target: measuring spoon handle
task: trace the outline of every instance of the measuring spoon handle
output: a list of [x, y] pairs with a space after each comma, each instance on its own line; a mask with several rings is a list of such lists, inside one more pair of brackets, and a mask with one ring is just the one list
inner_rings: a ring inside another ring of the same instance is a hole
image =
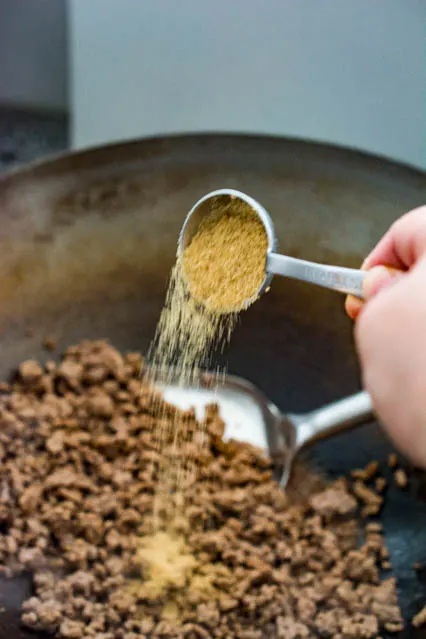
[[361, 270], [315, 263], [275, 253], [269, 253], [267, 259], [267, 264], [266, 268], [268, 273], [287, 277], [311, 283], [346, 294], [354, 295], [360, 299], [364, 299], [363, 292], [363, 284], [366, 273]]

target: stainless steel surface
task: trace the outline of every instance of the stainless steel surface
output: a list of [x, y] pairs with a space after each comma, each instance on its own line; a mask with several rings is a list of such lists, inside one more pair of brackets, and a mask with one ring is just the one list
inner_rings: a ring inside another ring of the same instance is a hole
[[372, 416], [373, 408], [371, 398], [365, 390], [348, 397], [334, 402], [322, 408], [310, 412], [303, 415], [296, 415], [288, 414], [287, 417], [295, 426], [296, 430], [296, 437], [295, 448], [299, 450], [306, 445], [332, 435], [340, 431], [353, 425], [357, 425], [362, 421], [368, 421]]
[[222, 199], [226, 201], [230, 198], [239, 199], [247, 203], [262, 221], [268, 240], [268, 247], [265, 277], [260, 288], [251, 299], [246, 300], [247, 307], [268, 289], [274, 275], [278, 275], [310, 283], [345, 294], [351, 294], [363, 300], [363, 283], [366, 273], [357, 269], [315, 263], [276, 253], [278, 244], [272, 219], [264, 207], [252, 197], [240, 191], [233, 189], [220, 189], [211, 192], [202, 197], [190, 210], [185, 220], [179, 236], [178, 247], [178, 256], [182, 257], [183, 252], [190, 243], [196, 233], [203, 218], [211, 213], [211, 204]]
[[284, 487], [288, 482], [294, 457], [300, 450], [321, 440], [358, 426], [371, 420], [373, 415], [373, 408], [370, 396], [365, 390], [337, 401], [318, 409], [302, 415], [290, 414], [282, 415], [282, 426], [287, 430], [293, 429], [294, 434], [293, 447], [289, 454], [290, 458], [286, 460], [280, 483]]
[[363, 300], [363, 284], [366, 273], [361, 270], [335, 266], [319, 264], [279, 254], [270, 253], [267, 258], [267, 270], [270, 274], [283, 276], [318, 285], [319, 286], [345, 294], [351, 294]]

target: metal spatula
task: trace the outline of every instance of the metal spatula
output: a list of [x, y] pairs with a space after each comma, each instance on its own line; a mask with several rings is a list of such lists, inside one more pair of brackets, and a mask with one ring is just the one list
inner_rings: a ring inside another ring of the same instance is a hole
[[372, 404], [369, 394], [364, 391], [305, 414], [283, 414], [258, 388], [240, 377], [228, 376], [217, 388], [214, 375], [204, 375], [202, 381], [201, 387], [179, 386], [163, 386], [165, 399], [183, 409], [194, 408], [198, 417], [202, 419], [206, 404], [217, 403], [226, 425], [225, 438], [248, 442], [262, 449], [282, 471], [280, 485], [285, 488], [289, 478], [293, 461], [298, 452], [316, 441], [367, 422], [372, 416]]

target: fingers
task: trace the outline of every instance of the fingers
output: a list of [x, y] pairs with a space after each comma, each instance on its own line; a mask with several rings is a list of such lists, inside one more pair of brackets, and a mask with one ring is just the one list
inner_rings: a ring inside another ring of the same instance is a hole
[[365, 261], [363, 266], [368, 270], [375, 266], [385, 264], [399, 269], [406, 270], [412, 267], [422, 256], [426, 254], [426, 206], [422, 206], [409, 212], [396, 221], [372, 251]]
[[[364, 281], [363, 288], [364, 300], [369, 301], [383, 289], [393, 284], [403, 276], [402, 272], [397, 269], [384, 266], [376, 266], [366, 273], [366, 277]], [[345, 304], [345, 310], [351, 319], [356, 320], [358, 317], [363, 307], [365, 302], [353, 296], [347, 296]]]
[[396, 285], [388, 287], [366, 305], [355, 326], [355, 333], [357, 348], [361, 364], [364, 385], [371, 395], [375, 409], [386, 429], [396, 445], [419, 466], [426, 467], [426, 401], [425, 397], [426, 361], [426, 298], [424, 294], [426, 277], [426, 257], [408, 274], [404, 275]]
[[351, 295], [346, 297], [345, 304], [345, 310], [347, 314], [351, 319], [355, 321], [358, 317], [362, 309], [364, 302], [358, 298]]
[[367, 271], [363, 287], [364, 302], [349, 295], [345, 305], [348, 315], [357, 321], [355, 327], [355, 339], [360, 360], [364, 385], [372, 397], [375, 410], [395, 444], [418, 465], [426, 468], [426, 401], [425, 397], [426, 361], [426, 297], [425, 293], [426, 271], [426, 207], [423, 206], [408, 213], [394, 223], [361, 266]]

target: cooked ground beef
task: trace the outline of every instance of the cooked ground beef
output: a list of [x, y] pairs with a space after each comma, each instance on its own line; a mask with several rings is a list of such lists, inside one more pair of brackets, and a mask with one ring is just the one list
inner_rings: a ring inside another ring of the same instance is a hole
[[[215, 406], [209, 407], [202, 426], [191, 411], [182, 412], [162, 402], [154, 392], [141, 383], [142, 357], [134, 352], [123, 356], [105, 342], [86, 342], [68, 349], [61, 363], [23, 362], [15, 383], [1, 386], [0, 401], [0, 572], [10, 577], [29, 570], [34, 574], [34, 596], [23, 604], [23, 624], [53, 632], [62, 638], [132, 639], [154, 637], [239, 639], [332, 637], [336, 639], [378, 637], [383, 630], [399, 628], [402, 621], [393, 577], [381, 578], [381, 569], [390, 567], [379, 523], [365, 524], [365, 539], [360, 545], [359, 507], [378, 513], [382, 499], [367, 480], [378, 481], [376, 464], [355, 473], [355, 481], [340, 479], [323, 488], [314, 481], [307, 496], [284, 494], [273, 480], [269, 460], [248, 444], [223, 441], [224, 425]], [[154, 508], [161, 454], [198, 457], [195, 472], [185, 477], [182, 513], [170, 520], [165, 502]], [[155, 549], [159, 531], [165, 536], [165, 550], [178, 559], [179, 574], [168, 574], [175, 560], [165, 562]], [[159, 431], [171, 433], [167, 451], [159, 450]], [[173, 438], [173, 429], [164, 429], [164, 419], [186, 434], [184, 438]], [[423, 612], [415, 622], [423, 623]], [[202, 443], [197, 434], [206, 433]]]

